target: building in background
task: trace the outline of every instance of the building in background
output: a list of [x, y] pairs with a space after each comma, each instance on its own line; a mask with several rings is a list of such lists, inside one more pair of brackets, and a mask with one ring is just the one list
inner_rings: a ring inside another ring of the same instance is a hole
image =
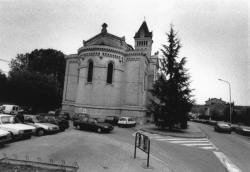
[[66, 67], [64, 89], [62, 105], [62, 110], [70, 112], [80, 112], [87, 113], [91, 115], [100, 116], [112, 115], [121, 116], [129, 116], [136, 117], [138, 121], [144, 121], [147, 109], [147, 105], [149, 102], [150, 93], [147, 91], [151, 88], [156, 77], [158, 66], [158, 53], [151, 55], [153, 41], [152, 38], [152, 32], [150, 32], [145, 21], [144, 21], [134, 36], [135, 45], [133, 47], [125, 42], [125, 37], [118, 37], [107, 32], [107, 25], [105, 22], [102, 26], [101, 32], [87, 41], [83, 41], [83, 46], [77, 50], [77, 54], [67, 55], [66, 57]]
[[224, 101], [220, 98], [221, 99], [215, 98], [209, 98], [206, 102], [205, 100], [205, 105], [209, 105], [207, 106], [212, 105], [216, 105], [221, 104], [219, 105], [224, 105], [227, 103]]

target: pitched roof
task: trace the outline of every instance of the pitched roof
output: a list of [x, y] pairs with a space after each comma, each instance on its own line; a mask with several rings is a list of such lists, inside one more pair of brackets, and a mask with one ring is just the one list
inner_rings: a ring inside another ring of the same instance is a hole
[[144, 21], [137, 32], [136, 33], [134, 37], [135, 38], [140, 38], [141, 37], [140, 33], [144, 33], [144, 36], [142, 37], [148, 37], [152, 38], [152, 32], [149, 32], [148, 27], [146, 23], [146, 21]]

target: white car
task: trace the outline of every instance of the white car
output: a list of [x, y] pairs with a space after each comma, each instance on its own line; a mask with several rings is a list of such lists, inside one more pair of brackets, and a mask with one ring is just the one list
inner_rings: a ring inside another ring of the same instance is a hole
[[36, 135], [41, 136], [45, 134], [47, 134], [56, 133], [60, 131], [59, 126], [52, 124], [44, 122], [38, 119], [37, 116], [31, 115], [24, 115], [24, 120], [25, 124], [26, 124], [36, 127]]
[[131, 117], [121, 117], [118, 121], [117, 125], [118, 123], [118, 127], [135, 127], [136, 125], [136, 121]]
[[0, 145], [1, 145], [5, 143], [10, 140], [11, 140], [11, 135], [8, 131], [2, 130], [0, 128]]
[[11, 135], [12, 139], [19, 138], [30, 138], [33, 134], [35, 131], [35, 127], [23, 124], [15, 123], [14, 122], [14, 116], [10, 115], [2, 114], [0, 114], [0, 129], [2, 129], [11, 133]]
[[16, 115], [18, 112], [19, 111], [21, 110], [21, 107], [17, 105], [5, 104], [4, 103], [1, 107], [1, 111], [5, 114], [9, 114]]

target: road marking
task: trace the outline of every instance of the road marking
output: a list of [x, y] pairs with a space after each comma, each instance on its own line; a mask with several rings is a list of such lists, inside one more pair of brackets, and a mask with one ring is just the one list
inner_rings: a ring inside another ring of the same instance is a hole
[[182, 140], [180, 141], [170, 141], [170, 143], [207, 143], [210, 141], [206, 140], [201, 140], [197, 141], [191, 140]]
[[199, 139], [187, 138], [171, 138], [167, 137], [169, 138], [158, 139], [161, 140], [174, 141], [184, 141], [188, 140], [193, 141], [203, 141], [208, 139], [204, 138]]
[[186, 143], [188, 144], [183, 144], [181, 145], [188, 146], [211, 146], [211, 144], [209, 143]]
[[[182, 138], [170, 136], [165, 136], [157, 134], [150, 133], [139, 130], [138, 132], [143, 133], [141, 134], [147, 135], [150, 139], [158, 141], [163, 141], [174, 144], [178, 144], [183, 146], [194, 147], [199, 148], [205, 150], [218, 150], [218, 149], [211, 141], [206, 138]], [[137, 132], [136, 132], [131, 135], [135, 136]]]
[[153, 136], [147, 136], [151, 139], [156, 139], [154, 140], [159, 139], [163, 138], [161, 137], [163, 136], [155, 136], [151, 137]]
[[208, 146], [210, 147], [199, 147], [202, 149], [208, 150], [213, 149], [217, 149], [214, 147]]
[[229, 172], [241, 172], [241, 170], [234, 164], [232, 162], [226, 155], [221, 152], [213, 151], [213, 152], [215, 155], [220, 161], [228, 171]]

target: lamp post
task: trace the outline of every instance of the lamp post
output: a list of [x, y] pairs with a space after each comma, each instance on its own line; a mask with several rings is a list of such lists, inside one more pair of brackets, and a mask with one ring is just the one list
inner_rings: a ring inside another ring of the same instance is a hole
[[230, 122], [232, 125], [232, 120], [231, 116], [232, 112], [231, 109], [232, 111], [231, 106], [231, 87], [230, 82], [222, 79], [217, 79], [220, 81], [227, 83], [229, 87], [229, 106], [230, 110], [229, 108], [230, 112]]

